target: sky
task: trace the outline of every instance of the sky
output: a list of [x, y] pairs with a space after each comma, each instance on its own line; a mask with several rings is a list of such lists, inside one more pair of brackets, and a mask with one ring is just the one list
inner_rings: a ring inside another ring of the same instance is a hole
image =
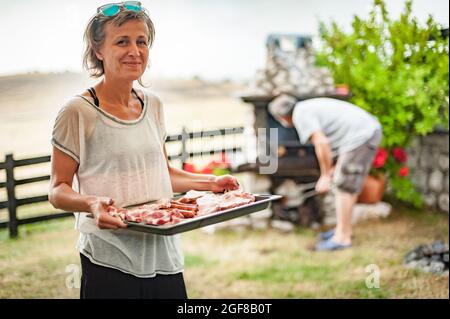
[[[222, 79], [250, 79], [257, 69], [264, 67], [266, 55], [265, 40], [269, 33], [293, 33], [317, 36], [319, 21], [329, 22], [333, 19], [344, 28], [348, 28], [354, 15], [366, 17], [373, 0], [186, 0], [143, 0], [143, 5], [148, 11], [155, 25], [156, 33], [155, 41], [150, 53], [150, 74], [166, 78], [188, 78], [195, 76], [213, 80]], [[2, 40], [0, 58], [0, 75], [33, 72], [62, 72], [67, 71], [82, 72], [83, 32], [88, 20], [96, 11], [97, 7], [110, 1], [84, 0], [69, 1], [65, 0], [33, 0], [11, 1], [0, 0], [0, 35]], [[449, 13], [449, 0], [414, 0], [413, 13], [423, 23], [430, 13], [443, 27], [448, 27]], [[404, 6], [404, 0], [386, 0], [387, 7], [391, 17], [398, 17]]]

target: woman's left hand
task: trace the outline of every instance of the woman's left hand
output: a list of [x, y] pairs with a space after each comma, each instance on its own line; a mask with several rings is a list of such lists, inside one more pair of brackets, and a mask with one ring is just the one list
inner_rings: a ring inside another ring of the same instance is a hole
[[234, 176], [230, 175], [223, 175], [221, 176], [215, 176], [215, 178], [213, 182], [211, 190], [215, 193], [223, 192], [229, 190], [235, 190], [240, 188], [239, 184]]

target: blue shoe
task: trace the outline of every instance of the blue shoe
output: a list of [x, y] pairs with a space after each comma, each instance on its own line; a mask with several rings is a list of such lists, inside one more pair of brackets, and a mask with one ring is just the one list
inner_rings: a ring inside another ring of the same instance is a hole
[[338, 243], [330, 239], [329, 240], [323, 241], [317, 243], [315, 249], [317, 251], [331, 251], [344, 249], [352, 247], [351, 246], [351, 244], [346, 244], [348, 245]]
[[334, 236], [335, 232], [335, 229], [330, 229], [332, 230], [327, 230], [329, 231], [319, 233], [319, 238], [321, 241], [325, 241], [330, 239]]

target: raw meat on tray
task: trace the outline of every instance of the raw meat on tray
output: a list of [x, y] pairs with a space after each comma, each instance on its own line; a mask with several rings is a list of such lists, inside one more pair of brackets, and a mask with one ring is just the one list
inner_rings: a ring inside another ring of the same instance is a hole
[[231, 191], [223, 194], [219, 194], [209, 193], [197, 199], [196, 202], [199, 208], [199, 212], [198, 215], [206, 215], [215, 212], [233, 208], [247, 204], [255, 201], [255, 197], [253, 195], [239, 191]]
[[205, 191], [202, 191], [190, 190], [181, 198], [179, 200], [180, 202], [185, 203], [195, 203], [197, 199], [209, 193]]
[[178, 200], [165, 200], [158, 203], [147, 205], [143, 205], [129, 209], [119, 208], [112, 206], [109, 207], [107, 212], [114, 217], [118, 217], [125, 221], [139, 223], [143, 223], [149, 225], [155, 225], [174, 224], [187, 219], [241, 206], [256, 201], [254, 196], [241, 190], [230, 191], [222, 194], [196, 191], [191, 190]]

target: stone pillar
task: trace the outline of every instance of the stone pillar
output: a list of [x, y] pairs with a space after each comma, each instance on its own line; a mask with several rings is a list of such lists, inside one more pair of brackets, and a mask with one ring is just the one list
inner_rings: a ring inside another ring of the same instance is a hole
[[438, 210], [449, 213], [449, 136], [448, 131], [441, 130], [423, 137], [419, 137], [414, 140], [408, 150], [408, 165], [413, 171], [412, 180], [418, 190], [423, 196], [425, 205], [429, 208]]

